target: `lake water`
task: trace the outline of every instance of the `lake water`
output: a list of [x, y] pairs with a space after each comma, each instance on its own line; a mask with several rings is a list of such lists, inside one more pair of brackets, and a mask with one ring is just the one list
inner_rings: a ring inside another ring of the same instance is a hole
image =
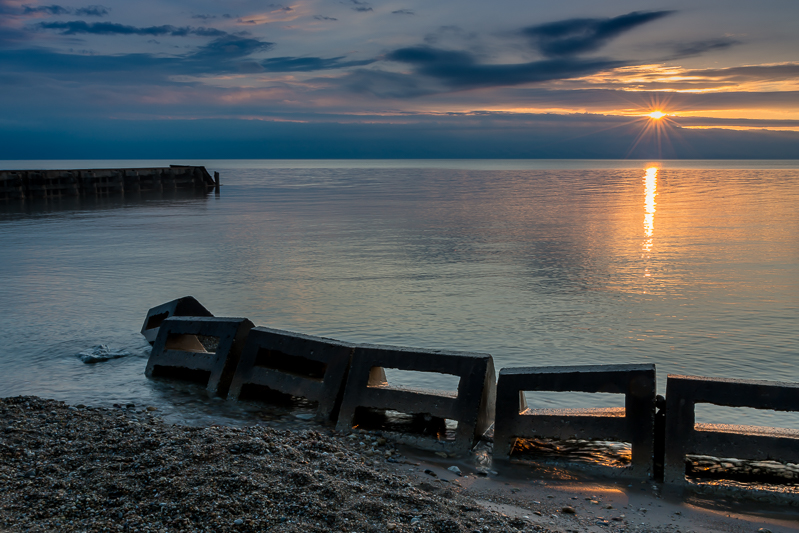
[[[668, 373], [799, 382], [799, 162], [491, 161], [202, 161], [222, 176], [222, 194], [196, 195], [184, 193], [0, 204], [0, 396], [31, 394], [98, 406], [129, 402], [156, 406], [175, 420], [192, 423], [247, 421], [255, 415], [253, 409], [206, 399], [195, 389], [143, 377], [150, 348], [138, 332], [148, 308], [180, 296], [193, 295], [216, 315], [245, 316], [262, 325], [350, 341], [492, 353], [496, 367], [604, 363], [656, 363], [661, 394]], [[700, 420], [799, 427], [799, 416], [765, 411], [702, 408]], [[621, 406], [618, 395], [548, 394], [531, 397], [539, 406]], [[169, 164], [156, 161], [6, 161], [3, 168], [80, 168]], [[103, 344], [123, 357], [86, 365], [79, 355]], [[436, 377], [395, 375], [392, 379], [407, 384], [449, 387], [453, 384]]]

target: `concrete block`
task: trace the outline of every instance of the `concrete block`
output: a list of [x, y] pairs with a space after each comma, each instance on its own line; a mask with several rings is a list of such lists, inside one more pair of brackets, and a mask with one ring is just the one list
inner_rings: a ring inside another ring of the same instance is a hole
[[[248, 334], [253, 325], [249, 320], [242, 318], [192, 317], [168, 317], [161, 325], [144, 373], [149, 377], [160, 376], [194, 380], [203, 382], [209, 392], [222, 397], [226, 396]], [[209, 351], [201, 341], [201, 337], [211, 337], [217, 340], [214, 351]]]
[[[332, 420], [337, 414], [350, 361], [355, 345], [324, 338], [310, 336], [257, 326], [251, 330], [232, 381], [228, 398], [239, 399], [243, 389], [246, 393], [248, 388], [258, 390], [258, 386], [282, 393], [318, 402], [317, 414], [319, 419]], [[256, 395], [244, 394], [249, 399], [259, 399]]]
[[[453, 420], [458, 423], [454, 440], [445, 440], [438, 436], [420, 436], [409, 433], [400, 433], [391, 436], [396, 440], [429, 450], [456, 453], [467, 451], [493, 422], [496, 384], [493, 358], [487, 354], [422, 350], [388, 346], [358, 345], [354, 352], [337, 425], [338, 431], [352, 430], [358, 408], [397, 411], [401, 413]], [[408, 388], [391, 386], [386, 381], [384, 368], [456, 375], [460, 378], [457, 392]]]
[[692, 454], [758, 460], [775, 460], [799, 463], [799, 431], [782, 428], [736, 425], [701, 424], [695, 423], [695, 404], [700, 403], [781, 411], [799, 411], [799, 383], [792, 383], [758, 380], [743, 380], [689, 376], [669, 375], [667, 379], [666, 410], [665, 482], [670, 483], [685, 484], [685, 455]]
[[[598, 439], [630, 442], [632, 446], [632, 459], [630, 467], [613, 473], [638, 477], [651, 477], [653, 472], [653, 444], [656, 386], [654, 364], [632, 364], [628, 365], [599, 365], [507, 368], [500, 370], [497, 387], [494, 460], [509, 459], [517, 438]], [[613, 393], [625, 395], [625, 407], [605, 409], [529, 409], [523, 391]]]
[[213, 317], [214, 315], [209, 311], [192, 296], [182, 297], [152, 308], [148, 312], [142, 327], [141, 333], [151, 345], [155, 342], [161, 323], [168, 318], [174, 316], [186, 316]]

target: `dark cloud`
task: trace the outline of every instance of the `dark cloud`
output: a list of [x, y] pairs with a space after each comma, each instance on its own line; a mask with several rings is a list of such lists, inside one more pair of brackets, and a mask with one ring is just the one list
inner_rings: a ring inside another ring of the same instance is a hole
[[426, 46], [419, 46], [399, 49], [384, 56], [386, 60], [409, 64], [415, 67], [415, 73], [437, 79], [452, 89], [466, 89], [470, 88], [514, 85], [583, 76], [612, 68], [624, 66], [626, 62], [603, 59], [585, 60], [566, 58], [511, 64], [479, 64], [472, 53], [461, 51], [449, 51]]
[[716, 39], [711, 39], [686, 43], [678, 43], [673, 46], [674, 54], [670, 59], [676, 59], [700, 55], [706, 52], [725, 49], [742, 43], [737, 40], [729, 38], [718, 38]]
[[378, 70], [357, 69], [341, 79], [341, 83], [349, 90], [359, 93], [367, 93], [382, 98], [408, 98], [424, 96], [439, 92], [434, 89], [423, 85], [421, 80], [415, 76]]
[[326, 21], [336, 21], [339, 19], [335, 18], [326, 16], [316, 15], [313, 17], [315, 20]]
[[109, 14], [109, 9], [103, 6], [99, 5], [92, 5], [83, 8], [79, 8], [75, 10], [75, 14], [79, 16], [94, 16], [101, 17]]
[[415, 12], [409, 9], [401, 9], [390, 12], [393, 14], [408, 15], [415, 15]]
[[[194, 63], [201, 68], [202, 61], [209, 61], [210, 64], [216, 64], [218, 67], [226, 64], [224, 63], [234, 59], [242, 59], [255, 53], [267, 50], [272, 47], [274, 43], [261, 41], [253, 38], [246, 38], [229, 35], [216, 39], [201, 47], [194, 53], [185, 60]], [[241, 68], [245, 66], [240, 64], [238, 70], [249, 70], [253, 64], [247, 63], [247, 68]]]
[[272, 9], [275, 10], [280, 10], [288, 12], [289, 11], [293, 11], [293, 8], [280, 4], [268, 4], [267, 7]]
[[367, 2], [363, 2], [359, 0], [350, 0], [354, 5], [351, 9], [358, 12], [366, 12], [373, 11], [373, 9]]
[[92, 5], [75, 9], [58, 5], [39, 6], [23, 5], [22, 15], [38, 14], [61, 15], [73, 14], [80, 16], [92, 16], [101, 17], [109, 14], [109, 9], [100, 5]]
[[62, 7], [58, 5], [42, 6], [34, 6], [24, 5], [23, 8], [23, 14], [33, 14], [44, 13], [54, 15], [71, 14], [73, 10]]
[[[38, 49], [7, 50], [0, 52], [0, 70], [6, 75], [16, 74], [30, 77], [44, 77], [49, 80], [70, 81], [79, 81], [83, 84], [95, 83], [110, 84], [120, 84], [132, 87], [136, 85], [152, 84], [162, 86], [187, 84], [171, 81], [174, 75], [212, 75], [217, 74], [263, 72], [264, 68], [255, 60], [250, 59], [249, 55], [267, 50], [272, 47], [273, 43], [230, 35], [226, 35], [216, 39], [186, 55], [177, 57], [166, 57], [143, 53], [114, 55], [89, 55], [56, 53], [48, 50]], [[40, 84], [29, 81], [32, 85]]]
[[69, 22], [41, 22], [35, 26], [44, 29], [60, 30], [62, 35], [88, 34], [103, 35], [144, 35], [157, 36], [162, 35], [179, 36], [196, 35], [210, 37], [221, 37], [228, 34], [218, 29], [201, 27], [197, 28], [189, 27], [177, 27], [169, 25], [145, 27], [137, 27], [108, 22], [90, 23], [83, 21], [71, 21]]
[[535, 46], [546, 57], [562, 57], [597, 51], [610, 40], [640, 25], [659, 19], [674, 12], [671, 11], [655, 11], [653, 12], [634, 12], [616, 17], [604, 19], [571, 19], [534, 26], [523, 29], [521, 33], [532, 39]]
[[216, 19], [218, 15], [202, 14], [198, 14], [196, 15], [192, 15], [191, 19], [205, 20], [209, 20]]
[[335, 69], [367, 65], [373, 63], [374, 59], [351, 61], [342, 61], [344, 56], [329, 58], [309, 57], [305, 58], [289, 57], [279, 57], [266, 59], [260, 63], [267, 72], [307, 72], [320, 70]]

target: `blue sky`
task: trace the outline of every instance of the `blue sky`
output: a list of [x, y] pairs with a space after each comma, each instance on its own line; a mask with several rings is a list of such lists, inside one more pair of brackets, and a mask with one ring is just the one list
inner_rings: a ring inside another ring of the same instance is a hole
[[[529, 2], [312, 0], [288, 3], [160, 0], [38, 3], [16, 0], [0, 0], [0, 158], [247, 158], [418, 157], [799, 158], [799, 8], [794, 0], [747, 2], [737, 0]], [[666, 115], [651, 119], [654, 110]]]

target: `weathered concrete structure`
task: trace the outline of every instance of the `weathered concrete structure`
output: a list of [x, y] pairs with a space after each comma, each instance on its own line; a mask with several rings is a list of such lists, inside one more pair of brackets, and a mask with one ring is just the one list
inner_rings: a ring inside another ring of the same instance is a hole
[[52, 198], [57, 197], [120, 194], [127, 192], [160, 191], [181, 188], [194, 188], [209, 190], [219, 187], [218, 179], [214, 180], [204, 167], [172, 165], [164, 168], [107, 169], [65, 170], [0, 170], [0, 200], [22, 200], [34, 198]]
[[673, 375], [667, 377], [666, 411], [665, 482], [681, 484], [685, 482], [685, 455], [691, 454], [761, 460], [773, 459], [786, 462], [799, 463], [799, 430], [753, 426], [705, 424], [695, 424], [695, 404], [700, 403], [781, 411], [799, 411], [799, 383], [753, 380], [743, 380]]
[[[203, 382], [209, 392], [224, 398], [227, 394], [247, 336], [254, 324], [247, 319], [242, 318], [193, 317], [171, 317], [162, 322], [145, 371], [147, 377], [166, 376]], [[215, 351], [208, 351], [201, 341], [200, 337], [215, 337], [216, 343]]]
[[[618, 472], [637, 477], [651, 477], [653, 472], [653, 444], [656, 386], [654, 365], [604, 365], [507, 368], [500, 370], [497, 388], [494, 459], [508, 459], [517, 438], [593, 439], [597, 438], [629, 442], [632, 446], [632, 461], [630, 467]], [[538, 391], [612, 393], [625, 394], [625, 408], [559, 409], [529, 409], [523, 391]]]
[[192, 296], [182, 297], [152, 308], [149, 310], [142, 326], [141, 333], [151, 345], [155, 342], [160, 326], [168, 317], [179, 316], [212, 317], [215, 316], [209, 311]]
[[[250, 332], [233, 378], [228, 397], [233, 400], [242, 397], [258, 400], [260, 387], [297, 397], [302, 397], [318, 402], [317, 416], [324, 420], [334, 420], [337, 414], [354, 346], [343, 342], [262, 327], [255, 327]], [[254, 392], [248, 394], [247, 388]]]
[[[358, 409], [390, 410], [412, 415], [432, 417], [441, 421], [450, 420], [458, 422], [453, 440], [442, 439], [441, 435], [429, 436], [400, 433], [392, 436], [397, 440], [424, 449], [454, 453], [466, 451], [486, 431], [493, 421], [495, 408], [495, 372], [492, 356], [485, 354], [420, 350], [400, 347], [369, 345], [358, 345], [355, 349], [336, 428], [345, 432], [352, 429]], [[386, 381], [385, 368], [456, 375], [461, 379], [456, 392], [390, 386]]]

